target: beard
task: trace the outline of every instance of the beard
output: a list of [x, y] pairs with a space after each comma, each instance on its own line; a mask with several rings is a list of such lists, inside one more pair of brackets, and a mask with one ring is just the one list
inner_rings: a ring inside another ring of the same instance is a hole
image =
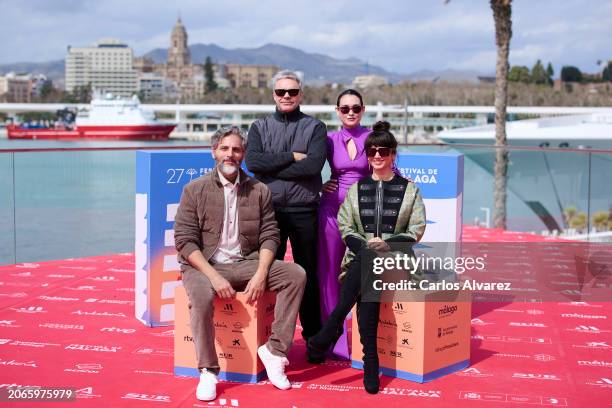
[[234, 165], [228, 165], [222, 162], [221, 164], [220, 162], [220, 169], [222, 173], [227, 175], [231, 175], [235, 174], [238, 170], [239, 164], [233, 161]]

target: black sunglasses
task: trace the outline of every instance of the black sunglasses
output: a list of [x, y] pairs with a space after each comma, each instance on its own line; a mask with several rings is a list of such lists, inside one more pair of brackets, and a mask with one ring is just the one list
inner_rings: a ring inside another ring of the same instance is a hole
[[283, 97], [288, 92], [290, 97], [294, 97], [298, 95], [300, 91], [300, 89], [275, 89], [274, 92], [278, 97]]
[[338, 109], [342, 114], [348, 114], [352, 109], [353, 113], [358, 114], [362, 111], [363, 107], [360, 105], [354, 105], [351, 107], [350, 107], [346, 105], [342, 105], [344, 106], [339, 106]]
[[392, 153], [393, 149], [389, 147], [371, 147], [367, 149], [366, 153], [367, 157], [375, 157], [377, 152], [380, 156], [381, 157], [387, 157]]

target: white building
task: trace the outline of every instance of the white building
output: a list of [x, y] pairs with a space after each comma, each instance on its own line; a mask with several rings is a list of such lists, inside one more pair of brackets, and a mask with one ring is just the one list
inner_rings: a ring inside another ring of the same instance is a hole
[[32, 76], [28, 74], [20, 75], [13, 72], [10, 72], [5, 75], [0, 77], [0, 101], [28, 103], [31, 102], [33, 83]]
[[91, 84], [92, 88], [98, 90], [120, 96], [130, 96], [138, 91], [138, 84], [137, 73], [133, 68], [133, 50], [117, 39], [102, 39], [91, 47], [69, 47], [65, 65], [66, 91], [72, 91], [78, 86], [84, 86]]
[[178, 87], [174, 83], [174, 82], [158, 74], [146, 72], [148, 73], [140, 73], [138, 76], [138, 91], [144, 101], [158, 100], [176, 99], [179, 95]]
[[389, 83], [388, 79], [384, 77], [376, 75], [365, 75], [361, 76], [357, 76], [354, 78], [352, 86], [355, 88], [359, 88], [363, 89], [363, 88], [379, 86], [388, 85]]

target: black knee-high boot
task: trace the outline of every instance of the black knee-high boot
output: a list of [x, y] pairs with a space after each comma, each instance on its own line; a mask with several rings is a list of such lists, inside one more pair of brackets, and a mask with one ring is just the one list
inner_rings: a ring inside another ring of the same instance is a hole
[[310, 363], [321, 364], [325, 359], [325, 354], [335, 343], [343, 332], [343, 324], [346, 317], [355, 303], [360, 294], [361, 282], [361, 276], [360, 263], [354, 260], [349, 266], [347, 273], [342, 282], [340, 293], [339, 301], [320, 331], [315, 335], [308, 339], [307, 344], [307, 358]]
[[379, 361], [377, 351], [377, 331], [379, 316], [380, 303], [376, 302], [361, 302], [359, 306], [358, 317], [358, 321], [360, 338], [363, 348], [363, 352], [364, 386], [366, 391], [371, 394], [378, 393], [380, 384], [379, 377]]

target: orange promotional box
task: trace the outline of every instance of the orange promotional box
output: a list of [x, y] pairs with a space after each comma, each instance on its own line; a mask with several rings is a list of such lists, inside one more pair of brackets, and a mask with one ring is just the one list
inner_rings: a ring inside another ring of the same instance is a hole
[[[381, 372], [385, 375], [423, 383], [459, 370], [469, 366], [471, 318], [471, 298], [469, 292], [451, 292], [445, 291], [427, 292], [415, 291], [412, 301], [385, 302], [381, 303], [377, 337], [379, 360]], [[355, 310], [353, 310], [352, 329], [352, 367], [363, 369], [363, 356]]]
[[[271, 332], [271, 327], [274, 317], [274, 311], [276, 296], [274, 292], [266, 292], [253, 306], [247, 305], [245, 295], [239, 292], [235, 299], [224, 300], [217, 297], [214, 301], [215, 310], [213, 319], [215, 328], [215, 345], [220, 367], [219, 379], [230, 381], [256, 383], [265, 377], [265, 370], [257, 355], [257, 348], [266, 342]], [[175, 375], [199, 377], [199, 373], [190, 322], [188, 305], [189, 300], [183, 285], [176, 287], [175, 294], [174, 367]]]

